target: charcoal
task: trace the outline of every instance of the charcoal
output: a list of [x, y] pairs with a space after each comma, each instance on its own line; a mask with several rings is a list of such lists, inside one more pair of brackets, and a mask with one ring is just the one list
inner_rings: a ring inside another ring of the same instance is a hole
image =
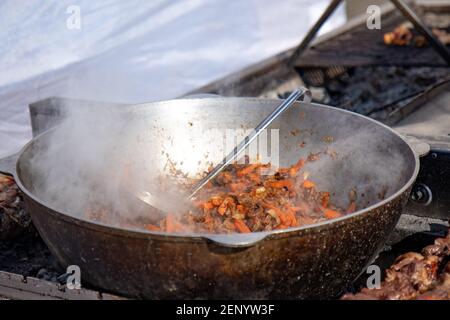
[[[411, 67], [389, 66], [362, 66], [360, 67], [349, 67], [346, 72], [331, 78], [326, 76], [322, 87], [319, 87], [313, 83], [309, 84], [306, 77], [303, 77], [307, 86], [314, 85], [316, 89], [321, 88], [325, 91], [323, 95], [314, 95], [314, 101], [353, 111], [373, 118], [384, 122], [389, 113], [404, 106], [402, 102], [417, 94], [422, 92], [439, 83], [450, 80], [449, 73], [449, 69], [445, 67]], [[280, 97], [286, 97], [289, 92], [279, 94]], [[321, 69], [326, 75], [326, 69], [317, 68], [319, 72]], [[307, 70], [299, 70], [301, 74]]]

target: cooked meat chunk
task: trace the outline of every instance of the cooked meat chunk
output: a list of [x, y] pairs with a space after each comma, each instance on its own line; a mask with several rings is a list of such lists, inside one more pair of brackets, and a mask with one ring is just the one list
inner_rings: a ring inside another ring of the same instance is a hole
[[399, 256], [391, 267], [387, 269], [385, 278], [379, 289], [371, 289], [365, 288], [356, 294], [346, 294], [340, 299], [349, 300], [365, 300], [369, 299], [386, 300], [408, 300], [412, 299], [431, 300], [443, 300], [450, 299], [450, 262], [447, 262], [450, 255], [450, 231], [446, 238], [439, 238], [435, 240], [434, 244], [426, 247], [422, 250], [422, 254], [411, 252]]

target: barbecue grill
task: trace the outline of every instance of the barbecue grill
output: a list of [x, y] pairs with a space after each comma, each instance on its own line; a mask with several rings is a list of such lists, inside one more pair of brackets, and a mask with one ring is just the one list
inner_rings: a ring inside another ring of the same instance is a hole
[[[312, 89], [315, 101], [329, 104], [368, 115], [391, 126], [402, 134], [414, 137], [430, 146], [431, 150], [421, 161], [421, 168], [406, 209], [384, 249], [373, 263], [385, 270], [399, 254], [409, 251], [418, 251], [439, 236], [443, 236], [447, 228], [450, 215], [450, 131], [449, 123], [450, 105], [450, 69], [431, 46], [420, 48], [403, 47], [393, 48], [384, 46], [380, 40], [382, 33], [404, 21], [405, 17], [390, 5], [382, 9], [387, 22], [379, 32], [367, 32], [364, 19], [360, 18], [350, 22], [343, 28], [314, 42], [312, 46], [302, 49], [302, 59], [292, 59], [293, 50], [288, 50], [257, 65], [193, 91], [189, 94], [207, 93], [229, 96], [285, 97], [291, 90], [301, 84], [306, 85]], [[103, 292], [99, 292], [88, 284], [82, 290], [68, 290], [64, 285], [67, 274], [57, 265], [56, 260], [33, 229], [25, 221], [23, 234], [13, 240], [0, 240], [0, 297], [11, 299], [42, 298], [65, 299], [119, 299], [120, 297]], [[34, 103], [29, 106], [33, 135], [36, 135], [60, 123], [69, 106], [77, 107], [94, 103], [89, 101], [70, 100], [56, 97]], [[437, 13], [433, 11], [433, 6], [418, 8], [427, 24], [432, 25], [436, 20]], [[363, 273], [347, 290], [354, 291], [363, 286], [367, 275]], [[450, 26], [450, 14], [444, 11], [438, 22]], [[355, 49], [347, 44], [355, 43], [356, 39], [364, 39], [364, 44]], [[374, 51], [377, 59], [367, 59]], [[101, 105], [111, 103], [95, 103]]]

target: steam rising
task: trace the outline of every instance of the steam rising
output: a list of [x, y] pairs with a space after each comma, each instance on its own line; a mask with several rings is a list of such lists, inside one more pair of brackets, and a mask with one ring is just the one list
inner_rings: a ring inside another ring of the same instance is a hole
[[[217, 109], [208, 109], [205, 105], [200, 113], [193, 103], [184, 102], [184, 110], [174, 111], [174, 107], [166, 104], [154, 109], [143, 118], [128, 107], [99, 106], [94, 104], [81, 107], [77, 105], [66, 106], [67, 116], [58, 129], [30, 160], [33, 174], [34, 192], [54, 209], [85, 218], [87, 209], [104, 208], [108, 211], [108, 223], [118, 223], [114, 219], [119, 215], [131, 218], [143, 215], [129, 190], [147, 190], [159, 196], [163, 201], [176, 202], [169, 192], [164, 192], [164, 178], [171, 175], [171, 166], [178, 167], [181, 173], [189, 173], [189, 178], [198, 177], [210, 164], [219, 162], [227, 152], [213, 135], [205, 134], [205, 127], [223, 129], [241, 126], [236, 121], [237, 114], [244, 120], [243, 110], [235, 109], [236, 116], [204, 118], [209, 113], [216, 114]], [[319, 190], [332, 192], [332, 202], [344, 208], [348, 206], [350, 190], [356, 189], [358, 196], [357, 205], [359, 209], [375, 203], [399, 190], [409, 179], [413, 170], [413, 164], [410, 151], [406, 145], [388, 131], [372, 122], [367, 122], [336, 110], [324, 110], [315, 106], [300, 118], [302, 111], [294, 108], [287, 111], [276, 125], [280, 130], [280, 166], [289, 166], [312, 153], [322, 152], [327, 149], [337, 152], [335, 158], [322, 154], [317, 161], [308, 163], [304, 170], [309, 171], [309, 178], [316, 182]], [[245, 109], [247, 119], [251, 119], [243, 129], [248, 129], [256, 118], [265, 116], [260, 111], [261, 105], [249, 103]], [[333, 142], [323, 141], [324, 136], [334, 136]], [[305, 141], [305, 147], [297, 147]], [[167, 175], [161, 175], [166, 170]]]
[[52, 208], [80, 217], [84, 217], [89, 209], [105, 208], [129, 215], [135, 213], [135, 199], [131, 198], [124, 184], [133, 182], [130, 176], [131, 170], [135, 169], [135, 163], [130, 164], [130, 160], [138, 148], [136, 137], [141, 128], [134, 123], [133, 127], [127, 119], [124, 108], [92, 104], [84, 106], [66, 105], [67, 114], [61, 125], [57, 129], [56, 134], [52, 134], [47, 144], [30, 160], [39, 184], [35, 186], [35, 192], [41, 197], [50, 203]]

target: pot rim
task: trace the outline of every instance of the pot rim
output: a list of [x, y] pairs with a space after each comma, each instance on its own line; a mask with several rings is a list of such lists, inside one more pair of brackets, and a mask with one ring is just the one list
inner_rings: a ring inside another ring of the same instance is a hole
[[[297, 105], [310, 105], [316, 108], [330, 109], [336, 112], [343, 112], [364, 119], [384, 128], [403, 142], [408, 148], [414, 158], [414, 169], [412, 174], [406, 183], [398, 190], [390, 196], [369, 206], [350, 214], [334, 219], [297, 227], [277, 230], [258, 232], [254, 232], [247, 234], [234, 233], [228, 234], [202, 233], [171, 233], [116, 226], [75, 216], [66, 212], [60, 211], [47, 204], [47, 202], [40, 199], [36, 196], [24, 186], [20, 178], [20, 173], [18, 165], [25, 151], [36, 141], [41, 137], [55, 131], [60, 126], [57, 126], [38, 135], [30, 141], [20, 150], [18, 159], [16, 163], [16, 168], [17, 176], [14, 177], [18, 186], [27, 197], [41, 206], [45, 207], [47, 212], [67, 222], [108, 234], [124, 236], [135, 238], [157, 238], [174, 241], [182, 241], [201, 242], [205, 240], [216, 242], [225, 246], [236, 247], [250, 246], [266, 238], [272, 239], [281, 235], [284, 237], [291, 235], [295, 235], [301, 232], [320, 232], [322, 229], [337, 225], [353, 218], [362, 216], [372, 211], [385, 205], [400, 196], [410, 188], [417, 178], [419, 170], [419, 158], [410, 145], [401, 135], [391, 128], [386, 125], [368, 117], [354, 112], [325, 105], [314, 103], [310, 103], [296, 102]], [[221, 97], [219, 98], [201, 98], [203, 103], [210, 101], [224, 100], [236, 102], [250, 101], [262, 104], [272, 104], [282, 99], [243, 98], [237, 97], [225, 98]], [[191, 103], [200, 99], [194, 99], [176, 99], [160, 101], [130, 106], [123, 108], [125, 112], [138, 112], [154, 104], [166, 104], [183, 101]], [[34, 213], [30, 213], [32, 217]]]

